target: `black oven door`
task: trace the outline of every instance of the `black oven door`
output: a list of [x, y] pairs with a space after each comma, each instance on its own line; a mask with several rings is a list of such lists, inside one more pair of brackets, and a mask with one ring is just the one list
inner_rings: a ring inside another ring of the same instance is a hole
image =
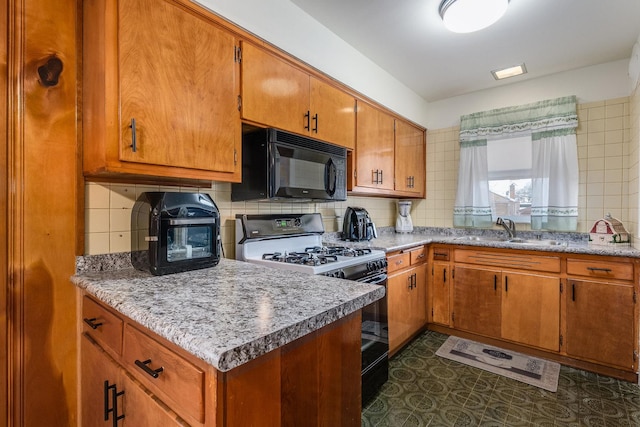
[[[387, 307], [387, 296], [385, 295], [382, 299], [378, 300], [362, 309], [362, 332], [361, 339], [362, 361], [362, 399], [363, 405], [372, 399], [377, 393], [380, 388], [388, 379], [388, 353], [389, 349], [388, 332]], [[370, 283], [374, 283], [386, 287], [386, 274], [378, 276], [380, 281], [376, 281], [364, 280]]]
[[271, 143], [271, 156], [273, 163], [272, 173], [271, 177], [272, 181], [273, 195], [280, 198], [305, 198], [319, 200], [346, 200], [346, 162], [345, 158], [327, 153], [302, 147], [276, 143]]

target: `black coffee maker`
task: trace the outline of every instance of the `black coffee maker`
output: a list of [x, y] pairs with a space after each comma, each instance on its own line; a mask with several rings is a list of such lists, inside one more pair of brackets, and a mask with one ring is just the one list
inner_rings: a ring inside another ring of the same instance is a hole
[[372, 221], [371, 218], [366, 209], [358, 207], [348, 207], [345, 212], [343, 226], [342, 236], [343, 240], [354, 241], [367, 241], [377, 237], [377, 233], [375, 225]]

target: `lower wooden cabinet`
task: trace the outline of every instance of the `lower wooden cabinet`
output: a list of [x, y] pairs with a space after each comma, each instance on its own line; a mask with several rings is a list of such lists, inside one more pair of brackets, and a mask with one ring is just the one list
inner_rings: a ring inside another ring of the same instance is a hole
[[455, 328], [492, 337], [499, 338], [501, 334], [501, 284], [502, 280], [501, 271], [497, 270], [455, 266], [455, 282], [453, 288], [453, 307], [452, 320]]
[[556, 277], [534, 274], [509, 271], [503, 273], [501, 307], [501, 337], [504, 339], [552, 351], [559, 351], [560, 343], [560, 279]]
[[560, 278], [536, 274], [505, 271], [488, 268], [475, 268], [456, 266], [455, 270], [453, 323], [455, 328], [495, 338], [500, 338], [553, 351], [559, 351], [560, 321]]
[[183, 421], [165, 407], [146, 390], [117, 365], [115, 361], [107, 354], [87, 335], [82, 335], [81, 340], [81, 381], [82, 403], [81, 426], [86, 427], [127, 427], [164, 426], [168, 427], [186, 425]]
[[427, 322], [426, 275], [426, 258], [423, 246], [417, 248], [390, 255], [387, 262], [391, 267], [387, 287], [387, 292], [389, 339], [390, 354], [397, 352], [408, 340], [419, 332]]
[[636, 299], [634, 286], [625, 284], [569, 279], [566, 295], [566, 312], [567, 330], [565, 338], [566, 350], [568, 355], [626, 369], [633, 368], [635, 363], [634, 353], [638, 339], [634, 318]]
[[500, 342], [539, 354], [555, 357], [565, 363], [625, 379], [637, 377], [640, 316], [637, 301], [640, 261], [632, 258], [520, 250], [516, 251], [440, 244], [430, 248], [431, 275], [429, 284], [430, 324], [432, 328], [454, 334], [459, 330], [461, 335], [493, 343]]
[[83, 294], [82, 299], [82, 329], [80, 353], [81, 412], [79, 416], [82, 427], [157, 427], [185, 426], [202, 427], [286, 426], [361, 426], [361, 312], [357, 311], [347, 316], [227, 372], [222, 372], [124, 316]]
[[431, 301], [431, 318], [433, 323], [449, 326], [451, 319], [450, 300], [451, 268], [449, 263], [439, 262], [434, 261], [431, 266], [431, 280], [429, 288], [429, 297]]

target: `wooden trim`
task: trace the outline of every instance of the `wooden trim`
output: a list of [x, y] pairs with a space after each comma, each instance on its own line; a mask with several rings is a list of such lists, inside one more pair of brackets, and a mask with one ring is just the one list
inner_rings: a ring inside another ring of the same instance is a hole
[[8, 18], [8, 0], [0, 0], [0, 21], [6, 30], [0, 33], [0, 96], [1, 100], [0, 107], [0, 219], [0, 305], [7, 315], [0, 316], [0, 420], [8, 421], [9, 407], [9, 368], [10, 364], [8, 324], [8, 299], [9, 295], [8, 278], [8, 222], [8, 190], [7, 186], [8, 170], [8, 120], [7, 108], [8, 104], [8, 42], [7, 37], [10, 32]]
[[8, 425], [47, 425], [54, 419], [65, 425], [76, 425], [76, 377], [75, 297], [69, 279], [75, 269], [76, 216], [77, 212], [77, 145], [76, 0], [52, 3], [42, 0], [8, 0], [3, 3], [7, 8], [7, 70], [6, 95], [7, 138], [6, 177], [2, 190], [6, 196], [6, 254], [7, 286], [6, 317], [11, 326], [7, 331], [8, 383], [6, 421]]

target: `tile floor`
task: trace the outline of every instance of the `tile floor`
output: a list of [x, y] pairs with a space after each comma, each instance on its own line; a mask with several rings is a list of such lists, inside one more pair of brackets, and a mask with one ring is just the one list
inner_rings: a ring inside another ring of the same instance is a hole
[[362, 426], [390, 426], [394, 427], [427, 426], [509, 426], [596, 426], [613, 427], [640, 426], [640, 389], [638, 385], [563, 366], [560, 373], [558, 391], [554, 393], [453, 361], [438, 357], [434, 354], [448, 336], [431, 331], [427, 331], [398, 354], [390, 362], [390, 377], [376, 398], [363, 408]]

